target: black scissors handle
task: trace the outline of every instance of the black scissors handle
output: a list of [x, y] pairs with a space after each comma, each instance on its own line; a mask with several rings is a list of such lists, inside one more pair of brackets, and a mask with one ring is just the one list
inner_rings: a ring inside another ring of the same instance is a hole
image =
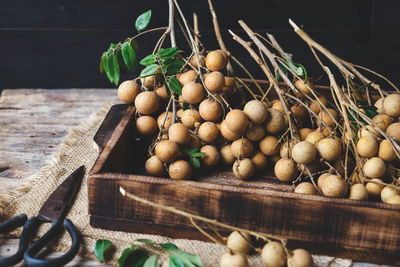
[[[44, 234], [39, 240], [35, 241], [32, 245], [28, 247], [24, 254], [24, 260], [27, 265], [33, 267], [45, 267], [62, 266], [66, 264], [71, 261], [77, 254], [79, 250], [80, 244], [80, 236], [76, 228], [73, 224], [68, 218], [63, 221], [64, 228], [65, 227], [70, 235], [72, 240], [72, 244], [70, 249], [63, 255], [59, 257], [50, 259], [45, 259], [35, 258], [39, 251], [49, 244], [54, 237], [63, 229], [61, 222], [57, 220], [53, 224], [49, 231]], [[34, 217], [29, 220], [36, 220], [39, 225], [41, 221], [36, 217]]]

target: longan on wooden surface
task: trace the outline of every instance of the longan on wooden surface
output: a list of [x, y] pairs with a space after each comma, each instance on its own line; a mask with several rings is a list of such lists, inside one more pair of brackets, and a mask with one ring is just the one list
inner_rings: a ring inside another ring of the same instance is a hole
[[180, 152], [178, 144], [176, 142], [169, 140], [163, 140], [158, 143], [155, 148], [155, 153], [159, 160], [164, 163], [167, 162], [171, 162], [178, 158]]
[[227, 242], [227, 247], [231, 250], [236, 253], [240, 253], [245, 254], [249, 252], [251, 248], [251, 238], [249, 234], [236, 231], [233, 231], [229, 236]]
[[255, 167], [252, 161], [248, 158], [243, 158], [245, 159], [237, 160], [236, 160], [232, 168], [234, 174], [237, 178], [241, 180], [245, 180], [250, 178], [254, 175], [255, 171]]
[[318, 141], [317, 145], [317, 149], [320, 156], [324, 159], [328, 161], [332, 161], [336, 160], [341, 156], [342, 150], [342, 146], [338, 138], [331, 138], [327, 137], [322, 139]]
[[284, 158], [282, 158], [275, 164], [274, 171], [275, 175], [280, 181], [287, 182], [293, 181], [296, 177], [298, 173], [298, 170], [296, 164], [293, 160]]
[[182, 89], [182, 97], [184, 101], [190, 104], [196, 104], [200, 102], [201, 102], [205, 95], [205, 92], [203, 87], [202, 84], [192, 81], [185, 84]]
[[370, 178], [379, 178], [383, 176], [386, 170], [386, 165], [384, 161], [380, 158], [378, 157], [372, 157], [365, 162], [363, 166], [363, 170], [365, 175]]
[[201, 147], [200, 152], [206, 153], [202, 156], [201, 155], [202, 166], [205, 167], [213, 167], [217, 165], [220, 159], [220, 154], [216, 147], [210, 145], [206, 145], [206, 146]]
[[292, 153], [293, 160], [301, 164], [308, 164], [314, 161], [315, 157], [316, 157], [317, 151], [316, 147], [314, 145], [307, 141], [301, 141], [293, 146]]
[[266, 266], [271, 267], [281, 267], [285, 265], [286, 263], [287, 258], [286, 253], [283, 246], [280, 242], [274, 241], [270, 242], [269, 242], [263, 247], [261, 255], [263, 261]]
[[201, 140], [207, 143], [212, 143], [217, 139], [219, 132], [218, 128], [215, 123], [209, 122], [205, 122], [201, 124], [198, 130], [198, 135]]
[[151, 116], [140, 116], [140, 117], [136, 119], [135, 125], [136, 127], [135, 128], [138, 133], [145, 136], [151, 136], [155, 134], [157, 130], [157, 123], [155, 119]]
[[295, 189], [294, 192], [296, 193], [312, 195], [316, 195], [318, 194], [316, 189], [315, 188], [312, 183], [308, 182], [303, 182], [299, 184], [298, 184]]
[[231, 148], [231, 144], [227, 144], [220, 149], [221, 159], [222, 162], [227, 165], [232, 165], [235, 161], [237, 159], [233, 156]]
[[350, 188], [350, 194], [349, 198], [351, 199], [360, 200], [368, 200], [368, 191], [364, 185], [359, 183], [355, 184], [353, 184]]
[[135, 99], [135, 106], [138, 111], [142, 114], [148, 115], [153, 113], [154, 112], [159, 108], [160, 102], [158, 95], [155, 92], [151, 91], [145, 91], [138, 94]]
[[227, 253], [223, 254], [220, 260], [220, 267], [248, 267], [248, 262], [246, 254], [242, 254], [240, 253], [234, 254], [229, 252], [225, 252]]
[[389, 186], [385, 186], [382, 190], [380, 195], [383, 202], [388, 203], [389, 199], [397, 195], [400, 195], [400, 190], [394, 188]]
[[322, 192], [325, 196], [334, 197], [343, 197], [346, 195], [347, 191], [347, 185], [345, 181], [340, 176], [336, 175], [330, 175], [325, 178], [325, 179], [321, 186], [322, 190]]
[[323, 185], [326, 180], [327, 177], [331, 175], [330, 173], [324, 173], [320, 175], [317, 182], [317, 186], [320, 191], [322, 191], [322, 189]]
[[256, 172], [260, 172], [267, 168], [268, 160], [266, 156], [261, 152], [256, 152], [251, 158], [252, 161], [256, 169]]
[[160, 161], [157, 156], [152, 156], [147, 160], [145, 164], [145, 168], [147, 172], [148, 173], [153, 176], [164, 176], [165, 172], [165, 168], [163, 162]]
[[384, 182], [380, 179], [374, 178], [376, 179], [371, 179], [371, 181], [370, 181], [366, 184], [366, 188], [368, 192], [368, 195], [370, 195], [376, 198], [376, 197], [380, 197], [381, 192], [385, 185], [379, 184]]
[[232, 155], [236, 158], [238, 158], [240, 153], [240, 156], [245, 158], [249, 157], [253, 154], [254, 150], [254, 145], [249, 139], [245, 138], [241, 138], [236, 140], [231, 144]]
[[261, 140], [259, 144], [260, 151], [267, 156], [270, 156], [278, 154], [280, 150], [280, 144], [278, 138], [274, 136], [267, 136]]
[[192, 169], [190, 165], [187, 161], [183, 160], [179, 160], [172, 162], [169, 167], [169, 172], [170, 178], [179, 180], [188, 179], [192, 176]]
[[122, 101], [129, 104], [134, 102], [137, 96], [140, 92], [140, 87], [135, 81], [131, 80], [126, 80], [119, 85], [118, 90], [118, 96], [120, 99]]
[[243, 110], [244, 112], [247, 116], [250, 121], [255, 124], [260, 124], [264, 122], [267, 119], [268, 115], [268, 110], [264, 104], [261, 101], [257, 100], [252, 100], [248, 102], [247, 102]]
[[313, 259], [309, 252], [303, 249], [296, 249], [292, 251], [292, 254], [287, 260], [288, 267], [313, 267], [314, 265]]
[[199, 108], [199, 113], [203, 120], [208, 121], [216, 121], [221, 117], [222, 113], [222, 108], [221, 104], [215, 101], [209, 99], [205, 99], [200, 103]]

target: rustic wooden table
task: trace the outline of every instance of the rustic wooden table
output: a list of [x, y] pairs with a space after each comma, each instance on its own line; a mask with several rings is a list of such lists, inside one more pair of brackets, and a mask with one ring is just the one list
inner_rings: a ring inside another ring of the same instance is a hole
[[[105, 89], [15, 89], [11, 90], [3, 90], [0, 99], [0, 193], [9, 190], [15, 189], [28, 177], [36, 172], [45, 165], [45, 161], [48, 156], [55, 152], [56, 146], [60, 143], [71, 128], [77, 126], [92, 113], [98, 111], [108, 102], [119, 102], [115, 90]], [[4, 239], [0, 238], [0, 256], [6, 256], [12, 254], [18, 246], [18, 239]], [[77, 257], [68, 266], [108, 266], [92, 260]], [[353, 263], [353, 266], [362, 267], [373, 267], [378, 265], [371, 264]], [[21, 264], [17, 266], [25, 266]]]

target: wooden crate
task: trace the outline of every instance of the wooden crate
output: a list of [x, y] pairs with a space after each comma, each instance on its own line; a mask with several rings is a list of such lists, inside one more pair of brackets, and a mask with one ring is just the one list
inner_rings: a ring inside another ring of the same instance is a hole
[[[155, 202], [195, 212], [203, 216], [236, 226], [256, 231], [279, 235], [289, 239], [288, 247], [301, 247], [309, 249], [312, 253], [329, 255], [377, 263], [400, 264], [400, 206], [370, 201], [362, 201], [296, 194], [290, 192], [290, 185], [280, 183], [270, 174], [248, 181], [241, 181], [235, 178], [229, 170], [215, 170], [211, 172], [196, 173], [192, 181], [175, 181], [171, 179], [146, 176], [143, 166], [146, 159], [147, 145], [140, 141], [135, 141], [134, 128], [134, 107], [120, 104], [112, 107], [94, 139], [102, 150], [92, 170], [88, 181], [90, 222], [92, 226], [108, 229], [164, 235], [179, 238], [206, 240], [191, 224], [187, 219], [168, 212], [153, 208], [123, 197], [118, 190], [122, 185], [127, 191]], [[201, 225], [207, 230], [208, 225]]]

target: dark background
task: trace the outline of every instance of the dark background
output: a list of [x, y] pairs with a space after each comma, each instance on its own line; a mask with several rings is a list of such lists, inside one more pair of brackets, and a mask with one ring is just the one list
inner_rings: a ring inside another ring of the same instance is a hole
[[[0, 0], [0, 90], [6, 88], [55, 88], [114, 87], [98, 69], [98, 64], [102, 51], [106, 50], [111, 42], [117, 42], [135, 34], [134, 23], [137, 16], [148, 9], [153, 9], [153, 16], [149, 27], [166, 26], [168, 17], [168, 1], [117, 0]], [[286, 51], [294, 54], [294, 61], [302, 63], [313, 77], [322, 76], [322, 71], [306, 45], [292, 30], [288, 23], [289, 17], [304, 28], [314, 39], [341, 57], [353, 62], [376, 70], [399, 84], [400, 36], [400, 0], [314, 0], [310, 1], [272, 0], [265, 1], [214, 0], [214, 4], [228, 48], [248, 66], [260, 78], [264, 78], [245, 50], [232, 40], [226, 29], [230, 29], [244, 37], [237, 22], [240, 18], [245, 20], [250, 27], [262, 34], [269, 32], [275, 36]], [[209, 50], [218, 48], [214, 35], [207, 0], [190, 1], [181, 0], [180, 3], [188, 20], [192, 21], [192, 11], [199, 15], [201, 38]], [[151, 51], [162, 32], [158, 32], [139, 38], [139, 60]], [[178, 39], [178, 46], [185, 48], [185, 41], [181, 35]], [[135, 73], [122, 78], [135, 77]]]

